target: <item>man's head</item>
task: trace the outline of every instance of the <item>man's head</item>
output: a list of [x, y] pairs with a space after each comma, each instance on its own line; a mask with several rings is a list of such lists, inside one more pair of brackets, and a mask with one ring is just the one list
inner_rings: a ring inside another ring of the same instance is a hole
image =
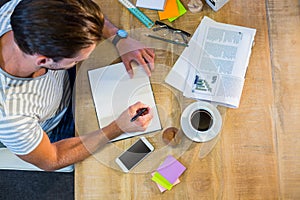
[[76, 57], [79, 51], [94, 45], [101, 40], [102, 34], [102, 30], [104, 23], [104, 17], [98, 5], [91, 0], [51, 0], [47, 1], [43, 0], [22, 0], [15, 9], [11, 17], [11, 23], [14, 34], [15, 41], [21, 50], [25, 53], [30, 55], [39, 54], [51, 58], [55, 63], [65, 58], [72, 58]]

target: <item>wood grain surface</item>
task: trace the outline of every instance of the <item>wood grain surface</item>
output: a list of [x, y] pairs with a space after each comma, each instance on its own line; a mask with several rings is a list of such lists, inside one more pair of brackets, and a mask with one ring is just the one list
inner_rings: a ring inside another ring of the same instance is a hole
[[[227, 199], [300, 199], [300, 100], [300, 94], [297, 90], [300, 86], [300, 4], [298, 0], [284, 1], [275, 0], [253, 1], [231, 0], [216, 13], [204, 3], [203, 11], [199, 13], [188, 12], [173, 22], [163, 21], [173, 26], [194, 33], [204, 15], [217, 21], [232, 24], [255, 28], [257, 31], [244, 86], [241, 102], [238, 109], [219, 108], [223, 119], [223, 126], [219, 137], [207, 143], [195, 143], [188, 140], [183, 136], [182, 143], [178, 148], [164, 147], [167, 153], [172, 153], [188, 168], [180, 178], [181, 183], [175, 186], [172, 190], [161, 193], [151, 179], [151, 170], [158, 166], [164, 155], [153, 154], [135, 173], [123, 174], [113, 162], [113, 158], [131, 144], [134, 140], [125, 140], [106, 147], [82, 162], [76, 164], [75, 173], [75, 199], [138, 199]], [[163, 127], [172, 126], [178, 127], [181, 111], [192, 101], [185, 99], [177, 90], [172, 90], [162, 83], [165, 75], [175, 62], [182, 49], [170, 44], [166, 44], [156, 50], [156, 71], [151, 79], [153, 89], [158, 106]], [[87, 70], [120, 61], [116, 52], [109, 43], [103, 42], [97, 48], [92, 57], [81, 65], [76, 82], [76, 123], [78, 134], [85, 134], [98, 128], [97, 120], [87, 77]], [[134, 30], [145, 27], [116, 0], [97, 0], [106, 16], [118, 27], [128, 30]], [[154, 133], [148, 137], [156, 146], [163, 147], [159, 133]], [[141, 9], [149, 17], [153, 20], [158, 19], [157, 11]], [[181, 0], [187, 9], [188, 0]]]
[[274, 0], [268, 2], [268, 12], [270, 39], [273, 81], [274, 101], [274, 112], [272, 116], [274, 124], [276, 135], [275, 139], [277, 148], [278, 170], [280, 198], [285, 199], [300, 199], [300, 155], [299, 157], [300, 149], [300, 125], [299, 121], [300, 117], [300, 93], [297, 91], [300, 86], [300, 35], [300, 0], [284, 1]]

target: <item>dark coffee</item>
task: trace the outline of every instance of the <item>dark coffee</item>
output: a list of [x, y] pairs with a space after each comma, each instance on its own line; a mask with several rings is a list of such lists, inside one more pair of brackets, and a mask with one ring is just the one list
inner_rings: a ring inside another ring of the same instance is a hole
[[206, 131], [212, 126], [213, 120], [212, 116], [211, 115], [208, 111], [203, 109], [199, 109], [199, 110], [194, 111], [191, 116], [191, 123], [194, 129], [198, 130], [199, 131]]

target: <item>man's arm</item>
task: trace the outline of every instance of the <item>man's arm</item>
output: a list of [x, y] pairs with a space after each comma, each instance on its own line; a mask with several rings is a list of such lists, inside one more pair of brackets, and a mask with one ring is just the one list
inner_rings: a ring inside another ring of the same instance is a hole
[[136, 110], [147, 106], [139, 102], [130, 107], [120, 115], [120, 117], [104, 128], [82, 136], [65, 139], [54, 143], [50, 143], [50, 141], [46, 133], [44, 132], [42, 140], [36, 149], [30, 153], [26, 155], [19, 155], [20, 158], [44, 170], [51, 171], [59, 169], [70, 165], [83, 160], [89, 156], [94, 152], [104, 147], [107, 142], [125, 132], [130, 132], [145, 131], [153, 116], [151, 112], [145, 115], [141, 116], [134, 122], [130, 122], [131, 117], [135, 115]]
[[[127, 39], [122, 39], [117, 43], [116, 47], [128, 73], [131, 77], [133, 77], [133, 73], [131, 63], [133, 61], [137, 62], [138, 64], [139, 65], [143, 67], [148, 76], [151, 76], [151, 71], [154, 70], [154, 62], [155, 54], [153, 50], [154, 49], [147, 48], [140, 42], [130, 37], [125, 38]], [[112, 40], [118, 30], [118, 28], [113, 25], [109, 20], [105, 18], [105, 21], [103, 31], [103, 37]]]

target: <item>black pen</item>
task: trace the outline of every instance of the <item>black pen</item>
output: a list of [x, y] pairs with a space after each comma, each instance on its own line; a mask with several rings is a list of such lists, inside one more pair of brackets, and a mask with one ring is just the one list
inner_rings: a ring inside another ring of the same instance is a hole
[[138, 110], [137, 114], [132, 117], [130, 121], [133, 122], [134, 121], [140, 116], [145, 113], [148, 109], [146, 108], [142, 108]]

